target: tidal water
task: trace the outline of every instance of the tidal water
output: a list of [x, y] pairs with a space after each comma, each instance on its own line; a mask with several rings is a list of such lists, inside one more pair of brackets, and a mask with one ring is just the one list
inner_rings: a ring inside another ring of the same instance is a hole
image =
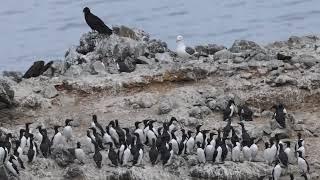
[[125, 25], [131, 27], [141, 28], [150, 33], [152, 38], [157, 38], [166, 41], [171, 49], [175, 49], [175, 37], [179, 34], [183, 35], [187, 44], [192, 45], [214, 43], [230, 46], [235, 39], [242, 39], [253, 40], [259, 43], [264, 44], [277, 40], [284, 40], [292, 35], [318, 34], [320, 30], [320, 0], [204, 0], [198, 1], [178, 0], [64, 0], [5, 0], [1, 2], [0, 11], [0, 71], [7, 70], [15, 70], [24, 71], [36, 60], [53, 60], [62, 58], [68, 47], [78, 44], [80, 35], [90, 30], [84, 20], [82, 10], [87, 5], [92, 12], [104, 20], [107, 25]]

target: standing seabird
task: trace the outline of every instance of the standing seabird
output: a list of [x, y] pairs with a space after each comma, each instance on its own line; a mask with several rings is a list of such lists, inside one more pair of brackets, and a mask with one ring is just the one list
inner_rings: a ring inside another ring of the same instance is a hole
[[92, 30], [95, 30], [101, 34], [111, 35], [113, 31], [107, 26], [105, 24], [100, 18], [91, 13], [89, 8], [87, 7], [86, 6], [83, 10], [85, 19], [87, 23]]
[[186, 143], [186, 152], [187, 154], [191, 154], [193, 151], [194, 146], [195, 142], [194, 137], [192, 135], [193, 132], [190, 130], [186, 133], [188, 134], [188, 139]]
[[200, 129], [202, 125], [201, 124], [197, 126], [196, 125], [196, 130], [195, 143], [197, 144], [199, 141], [202, 145], [203, 141], [204, 141], [202, 131], [201, 133]]
[[155, 165], [156, 162], [158, 157], [159, 152], [158, 151], [156, 147], [156, 143], [155, 140], [152, 140], [152, 144], [151, 148], [149, 152], [149, 157], [152, 165]]
[[237, 123], [241, 126], [242, 130], [242, 146], [245, 146], [250, 147], [251, 145], [251, 140], [250, 136], [244, 126], [243, 122], [239, 122], [241, 123]]
[[238, 112], [240, 119], [240, 121], [252, 121], [253, 112], [248, 106], [246, 102], [243, 106], [241, 106]]
[[81, 150], [81, 143], [79, 142], [77, 142], [77, 146], [75, 150], [75, 156], [78, 161], [82, 164], [84, 164], [85, 160], [85, 154], [83, 150], [82, 148]]
[[30, 134], [29, 136], [30, 140], [30, 144], [27, 156], [28, 156], [28, 161], [29, 163], [33, 162], [36, 156], [37, 150], [36, 152], [36, 148], [34, 144], [33, 139], [34, 138], [33, 134]]
[[177, 129], [173, 129], [171, 132], [171, 134], [172, 140], [171, 138], [170, 142], [172, 145], [173, 152], [177, 155], [179, 152], [179, 145], [177, 139], [176, 135], [175, 137], [175, 131], [176, 133]]
[[119, 145], [120, 140], [119, 142], [119, 136], [116, 130], [115, 129], [115, 125], [114, 121], [110, 121], [109, 126], [108, 124], [109, 128], [109, 133], [113, 140], [116, 145]]
[[125, 131], [121, 128], [117, 119], [115, 121], [115, 129], [119, 137], [119, 142], [124, 142], [125, 140]]
[[65, 122], [65, 126], [63, 130], [63, 134], [67, 142], [69, 142], [71, 140], [72, 136], [72, 128], [70, 124], [71, 121], [73, 121], [73, 119], [66, 119]]
[[[104, 149], [103, 142], [103, 137], [100, 137], [102, 136], [98, 133], [97, 132], [96, 128], [92, 127], [88, 128], [91, 129], [93, 134], [94, 138], [93, 140], [98, 144], [99, 148]], [[107, 134], [106, 132], [105, 134]]]
[[278, 160], [277, 159], [276, 164], [273, 169], [272, 172], [272, 179], [275, 180], [279, 180], [281, 175], [282, 169]]
[[42, 140], [40, 144], [40, 150], [42, 154], [46, 159], [50, 153], [50, 145], [51, 143], [49, 138], [48, 137], [47, 133], [45, 129], [41, 129]]
[[6, 167], [9, 171], [10, 172], [16, 177], [20, 176], [19, 175], [19, 172], [16, 165], [11, 161], [14, 159], [13, 156], [10, 156], [9, 160], [7, 161], [6, 161], [5, 165]]
[[206, 161], [204, 149], [203, 150], [202, 146], [200, 142], [197, 142], [197, 158], [199, 163], [202, 164], [200, 163], [205, 163]]
[[281, 163], [286, 167], [288, 166], [288, 157], [286, 153], [284, 151], [283, 144], [280, 143], [279, 146], [279, 152], [278, 157]]
[[270, 165], [271, 164], [273, 159], [271, 155], [270, 150], [269, 143], [267, 142], [265, 142], [265, 149], [263, 153], [264, 160], [265, 160], [268, 165]]
[[93, 159], [99, 169], [101, 169], [102, 165], [102, 156], [100, 152], [100, 149], [97, 143], [93, 141], [92, 141], [94, 144], [95, 148], [95, 152], [93, 156]]
[[206, 161], [212, 161], [213, 157], [213, 156], [215, 149], [214, 145], [213, 145], [210, 143], [212, 139], [213, 134], [210, 133], [210, 137], [211, 138], [207, 139], [207, 146], [205, 148], [205, 153]]
[[108, 143], [109, 147], [109, 150], [108, 157], [112, 164], [112, 165], [117, 166], [118, 166], [118, 159], [117, 154], [113, 148], [113, 144], [110, 142]]
[[184, 58], [188, 58], [192, 56], [195, 52], [195, 50], [190, 47], [188, 47], [185, 45], [183, 40], [183, 36], [179, 35], [178, 35], [176, 39], [177, 47], [176, 51], [178, 56]]
[[8, 153], [9, 155], [11, 150], [12, 144], [12, 140], [11, 142], [12, 135], [13, 134], [10, 133], [6, 134], [6, 135], [4, 143], [6, 148], [7, 148]]
[[172, 130], [176, 129], [176, 127], [174, 123], [174, 122], [178, 122], [176, 118], [175, 117], [171, 117], [171, 118], [168, 125], [169, 125], [169, 131], [171, 134]]
[[93, 153], [95, 152], [95, 148], [94, 141], [91, 137], [90, 131], [88, 129], [87, 132], [85, 139], [86, 140], [85, 143], [86, 141], [85, 146], [86, 148], [88, 153]]
[[310, 169], [308, 162], [303, 158], [302, 153], [301, 151], [298, 151], [298, 165], [299, 169], [302, 174], [306, 174], [309, 173]]
[[[128, 146], [125, 142], [125, 150], [124, 151], [122, 161], [123, 159], [122, 164], [123, 166], [128, 165], [128, 163], [131, 159], [131, 151], [129, 145], [130, 147], [130, 143]], [[133, 145], [133, 140], [132, 143]]]
[[235, 102], [233, 100], [229, 100], [226, 108], [223, 113], [223, 119], [224, 121], [230, 118], [234, 115], [236, 107], [235, 106]]
[[258, 146], [254, 143], [254, 139], [256, 138], [251, 138], [251, 144], [250, 148], [251, 154], [251, 161], [254, 161], [258, 153]]
[[101, 134], [105, 133], [104, 132], [104, 130], [102, 126], [98, 121], [97, 119], [97, 115], [94, 114], [92, 117], [92, 120], [91, 127], [94, 127], [100, 130]]
[[182, 155], [180, 154], [185, 154], [185, 151], [186, 147], [185, 149], [187, 141], [187, 136], [188, 138], [187, 134], [186, 134], [184, 129], [180, 130], [182, 131], [182, 137], [180, 142], [179, 143], [179, 153], [177, 154]]
[[282, 128], [286, 128], [286, 122], [285, 117], [287, 112], [286, 111], [286, 110], [282, 104], [278, 104], [280, 105], [276, 105], [272, 107], [275, 108], [275, 112], [273, 116], [273, 120], [274, 118]]
[[59, 133], [59, 128], [62, 127], [57, 125], [53, 127], [55, 128], [54, 129], [55, 133], [51, 141], [53, 147], [57, 147], [59, 145], [63, 145], [64, 141], [64, 137], [62, 135], [60, 131]]
[[141, 122], [140, 121], [136, 121], [135, 124], [135, 129], [134, 133], [140, 134], [139, 135], [139, 137], [142, 143], [145, 143], [146, 141], [146, 137], [144, 133], [143, 129], [140, 128], [139, 125]]
[[232, 153], [232, 161], [237, 162], [241, 161], [240, 160], [240, 155], [241, 151], [240, 147], [241, 149], [240, 144], [239, 142], [236, 142], [236, 146], [234, 148], [233, 146]]

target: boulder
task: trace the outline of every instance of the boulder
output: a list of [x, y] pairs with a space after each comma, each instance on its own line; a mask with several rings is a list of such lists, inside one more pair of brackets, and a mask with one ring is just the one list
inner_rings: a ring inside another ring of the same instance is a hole
[[2, 73], [4, 77], [8, 77], [10, 78], [14, 81], [20, 83], [18, 82], [22, 81], [22, 77], [24, 75], [20, 72], [16, 71], [3, 71], [3, 73]]
[[56, 89], [53, 85], [49, 85], [45, 87], [42, 92], [44, 97], [47, 98], [51, 99], [52, 98], [56, 97], [58, 95], [58, 91]]
[[296, 56], [292, 58], [292, 62], [295, 63], [299, 63], [303, 64], [308, 68], [310, 68], [320, 62], [320, 59], [318, 59], [312, 55], [305, 54], [301, 54], [303, 55]]
[[80, 167], [76, 165], [73, 165], [69, 167], [68, 166], [64, 175], [64, 178], [70, 180], [68, 179], [75, 180], [86, 180], [86, 177], [83, 171]]
[[95, 45], [96, 47], [95, 42], [97, 38], [98, 40], [98, 35], [100, 35], [96, 32], [89, 32], [84, 34], [83, 34], [80, 39], [80, 43], [79, 46], [76, 47], [76, 51], [81, 54], [85, 55], [90, 52], [94, 51]]
[[92, 67], [93, 71], [99, 74], [104, 74], [106, 73], [106, 69], [104, 63], [100, 61], [96, 61], [92, 63]]
[[253, 180], [262, 178], [269, 175], [272, 167], [264, 163], [252, 162], [244, 161], [246, 162], [241, 163], [237, 163], [230, 161], [226, 161], [222, 164], [206, 164], [203, 166], [197, 166], [191, 167], [190, 172], [190, 176], [194, 178], [205, 179], [221, 179], [230, 180], [234, 179], [241, 180]]
[[13, 105], [14, 101], [14, 92], [7, 81], [4, 79], [0, 79], [0, 109], [4, 107], [9, 107]]
[[256, 43], [252, 41], [242, 40], [236, 40], [233, 44], [231, 48], [229, 50], [234, 53], [240, 53], [245, 52], [249, 50], [250, 51], [254, 50], [257, 51], [262, 51], [262, 48]]
[[295, 85], [297, 84], [297, 80], [288, 76], [289, 75], [282, 74], [278, 76], [274, 81], [275, 82], [277, 86], [288, 85]]
[[154, 54], [159, 53], [163, 53], [168, 51], [167, 44], [164, 42], [160, 40], [156, 40], [154, 39], [150, 41], [149, 41], [147, 46], [148, 52]]
[[66, 167], [72, 163], [74, 162], [74, 155], [72, 155], [72, 154], [69, 150], [62, 147], [57, 147], [53, 149], [51, 153], [52, 157], [55, 161], [60, 167]]
[[170, 99], [168, 98], [170, 97], [164, 97], [160, 98], [159, 102], [159, 106], [158, 110], [159, 114], [166, 114], [170, 112], [172, 110], [173, 106], [173, 105]]

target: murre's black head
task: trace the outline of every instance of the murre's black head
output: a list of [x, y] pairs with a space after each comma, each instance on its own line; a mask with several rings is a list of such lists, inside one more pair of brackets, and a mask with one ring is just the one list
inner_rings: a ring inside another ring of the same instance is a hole
[[113, 127], [114, 129], [115, 125], [115, 124], [113, 120], [111, 122], [110, 120], [109, 126]]
[[283, 149], [283, 144], [281, 143], [279, 143], [279, 148], [282, 149]]
[[181, 129], [182, 134], [185, 134], [185, 129]]
[[139, 128], [139, 124], [142, 123], [140, 121], [136, 121], [135, 124], [136, 129]]
[[203, 130], [201, 131], [203, 135], [204, 135], [210, 132], [210, 130]]
[[177, 123], [177, 119], [175, 117], [171, 117], [170, 122], [173, 123], [171, 122], [176, 121]]
[[196, 127], [197, 132], [199, 132], [202, 125], [201, 124], [197, 126]]
[[189, 137], [191, 136], [193, 132], [190, 130], [189, 129], [187, 133]]
[[77, 148], [81, 148], [81, 143], [79, 142], [77, 142]]
[[302, 151], [298, 150], [300, 151], [296, 151], [298, 152], [298, 157], [302, 157]]
[[292, 173], [290, 175], [290, 180], [294, 180], [294, 177]]
[[87, 7], [86, 6], [83, 10], [84, 13], [86, 14], [90, 13], [90, 9]]
[[200, 148], [201, 148], [201, 142], [198, 141], [197, 143], [197, 147]]
[[232, 105], [233, 104], [234, 105], [235, 104], [234, 99], [233, 101], [232, 99], [228, 101], [228, 106]]
[[54, 128], [54, 130], [58, 130], [61, 126], [57, 125], [55, 125]]
[[286, 146], [290, 148], [290, 144], [291, 146], [290, 141], [286, 141], [285, 144], [286, 142]]
[[96, 124], [97, 120], [97, 115], [94, 114], [92, 117], [93, 122], [95, 122]]
[[42, 127], [40, 124], [38, 127], [37, 125], [37, 128], [40, 132], [42, 128]]
[[301, 147], [302, 145], [302, 141], [298, 141], [298, 147]]
[[13, 134], [9, 133], [5, 136], [8, 138], [12, 138], [12, 135]]
[[113, 147], [113, 146], [112, 142], [108, 142], [107, 144], [109, 145], [110, 149], [114, 148]]
[[298, 139], [301, 139], [301, 135], [302, 136], [300, 132], [299, 131], [297, 135]]
[[67, 127], [72, 120], [73, 122], [73, 119], [67, 119], [65, 120], [65, 124]]
[[269, 143], [267, 142], [265, 142], [265, 149], [269, 148]]
[[116, 119], [115, 122], [115, 126], [118, 127], [119, 126], [118, 119]]
[[143, 120], [144, 127], [145, 126], [147, 126], [149, 121], [149, 119], [147, 119]]
[[129, 128], [122, 128], [125, 130], [126, 134], [130, 133], [129, 132]]
[[216, 136], [216, 133], [212, 132], [211, 132], [209, 137], [210, 137], [211, 140], [215, 134]]

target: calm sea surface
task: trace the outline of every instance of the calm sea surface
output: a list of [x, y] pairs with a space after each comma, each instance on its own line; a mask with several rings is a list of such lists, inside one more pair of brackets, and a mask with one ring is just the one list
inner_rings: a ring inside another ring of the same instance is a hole
[[197, 1], [181, 0], [83, 0], [4, 0], [0, 5], [0, 71], [7, 70], [26, 70], [34, 61], [39, 59], [50, 60], [61, 58], [69, 46], [78, 44], [79, 39], [82, 34], [90, 30], [84, 20], [82, 10], [85, 6], [89, 7], [93, 13], [101, 18], [109, 25], [124, 25], [141, 28], [150, 33], [153, 38], [158, 38], [167, 42], [170, 48], [175, 48], [175, 37], [179, 34], [183, 35], [187, 44], [192, 45], [211, 43], [216, 43], [230, 46], [235, 39], [248, 39], [264, 44], [277, 40], [283, 40], [292, 35], [318, 34], [320, 30], [320, 0], [202, 0]]

